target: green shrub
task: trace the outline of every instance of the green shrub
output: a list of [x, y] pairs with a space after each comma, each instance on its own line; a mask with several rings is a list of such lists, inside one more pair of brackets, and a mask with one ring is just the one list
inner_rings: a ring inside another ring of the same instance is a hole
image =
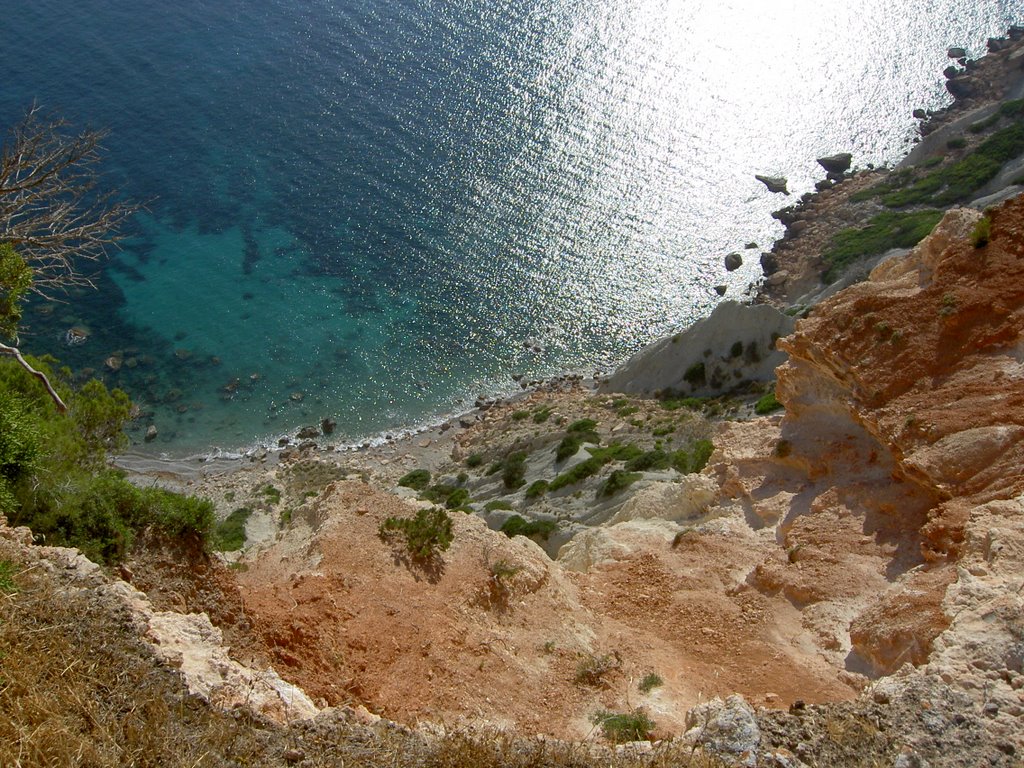
[[939, 210], [924, 210], [909, 212], [883, 212], [872, 218], [867, 227], [844, 229], [835, 235], [828, 250], [824, 254], [824, 262], [829, 265], [824, 276], [827, 282], [837, 279], [847, 266], [861, 258], [881, 254], [892, 248], [914, 246], [930, 232], [942, 217], [943, 212]]
[[267, 484], [260, 489], [260, 493], [273, 505], [280, 503], [282, 496], [281, 490], [270, 484]]
[[764, 395], [755, 403], [754, 410], [757, 415], [765, 415], [770, 413], [783, 407], [784, 406], [777, 400], [774, 389]]
[[419, 498], [438, 504], [444, 503], [456, 490], [456, 486], [446, 483], [435, 483], [435, 484], [421, 491], [419, 495]]
[[527, 521], [519, 515], [513, 515], [501, 526], [500, 531], [510, 538], [515, 536], [538, 537], [546, 540], [550, 534], [557, 530], [558, 526], [554, 521], [542, 520]]
[[963, 137], [956, 137], [947, 141], [946, 144], [947, 148], [952, 149], [963, 149], [967, 144], [967, 140]]
[[642, 478], [642, 474], [637, 472], [628, 472], [621, 470], [616, 470], [610, 473], [608, 477], [598, 490], [598, 497], [609, 497], [618, 493], [626, 488], [633, 483]]
[[568, 426], [566, 431], [570, 433], [591, 433], [595, 431], [598, 422], [592, 419], [586, 418], [575, 421]]
[[504, 510], [511, 510], [515, 507], [509, 502], [502, 499], [496, 499], [486, 503], [484, 507], [485, 511]]
[[648, 674], [639, 682], [638, 687], [641, 692], [646, 694], [655, 688], [663, 685], [664, 681], [660, 676], [653, 672]]
[[530, 413], [525, 410], [520, 410], [512, 413], [511, 417], [513, 421], [521, 421], [525, 420], [530, 417]]
[[427, 469], [416, 469], [402, 476], [398, 481], [398, 486], [407, 487], [419, 491], [426, 489], [430, 482], [431, 474]]
[[706, 384], [706, 376], [704, 362], [699, 362], [690, 366], [683, 375], [683, 379], [695, 388], [701, 387]]
[[527, 453], [523, 451], [520, 451], [507, 455], [504, 461], [502, 480], [505, 488], [512, 490], [517, 489], [525, 484], [526, 462]]
[[666, 410], [673, 411], [683, 408], [694, 410], [702, 410], [709, 398], [697, 397], [685, 397], [683, 398], [667, 398], [660, 401], [661, 407]]
[[439, 556], [440, 552], [446, 551], [453, 540], [452, 521], [447, 512], [440, 508], [435, 507], [428, 510], [421, 508], [413, 518], [401, 518], [389, 517], [380, 525], [378, 533], [381, 538], [386, 540], [395, 535], [401, 535], [405, 540], [405, 546], [411, 558], [418, 561], [430, 561]]
[[975, 248], [982, 248], [987, 244], [991, 236], [991, 221], [988, 216], [984, 216], [976, 222], [971, 234], [971, 242]]
[[526, 499], [532, 500], [543, 495], [547, 492], [549, 484], [547, 480], [537, 480], [529, 486], [525, 493]]
[[30, 476], [36, 469], [40, 450], [38, 425], [30, 413], [28, 407], [22, 399], [6, 391], [0, 391], [0, 514], [10, 515], [14, 513], [16, 504], [14, 485], [22, 478]]
[[599, 472], [606, 462], [602, 458], [593, 456], [590, 458], [577, 464], [567, 471], [557, 476], [549, 485], [549, 491], [553, 492], [565, 487], [579, 482]]
[[598, 458], [605, 463], [612, 461], [627, 461], [642, 455], [643, 451], [635, 445], [628, 443], [613, 443], [608, 446], [589, 448], [588, 451], [592, 457]]
[[6, 560], [0, 560], [0, 595], [9, 595], [17, 592], [17, 587], [14, 581], [14, 576], [18, 569], [16, 565], [12, 561]]
[[624, 467], [625, 471], [634, 472], [654, 471], [667, 469], [670, 463], [668, 454], [664, 450], [658, 449], [653, 449], [627, 461]]
[[445, 507], [450, 510], [463, 507], [470, 502], [470, 496], [469, 491], [465, 488], [456, 488], [449, 494], [445, 500]]
[[[474, 453], [468, 456], [465, 462], [466, 466], [470, 468], [476, 468], [482, 465], [484, 460], [482, 455], [479, 453]], [[429, 476], [428, 479], [429, 482]]]
[[553, 408], [549, 406], [543, 406], [533, 413], [533, 421], [537, 424], [543, 423], [547, 421], [553, 411]]
[[711, 440], [702, 439], [694, 442], [691, 448], [691, 452], [690, 471], [695, 473], [703, 470], [707, 464], [714, 450], [714, 446]]
[[603, 735], [610, 741], [617, 744], [648, 740], [656, 725], [642, 710], [638, 709], [631, 713], [614, 714], [606, 712], [599, 712], [593, 716], [592, 722], [601, 727]]

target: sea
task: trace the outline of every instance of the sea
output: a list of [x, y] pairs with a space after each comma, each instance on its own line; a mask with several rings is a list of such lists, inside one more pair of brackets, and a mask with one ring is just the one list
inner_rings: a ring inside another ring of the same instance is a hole
[[[815, 158], [850, 151], [855, 168], [895, 163], [918, 137], [914, 109], [936, 110], [950, 103], [942, 74], [950, 45], [982, 56], [987, 40], [1024, 21], [1024, 0], [308, 0], [0, 0], [0, 123], [7, 132], [33, 103], [76, 128], [106, 129], [100, 186], [144, 206], [104, 264], [83, 264], [96, 288], [31, 300], [20, 339], [25, 352], [57, 356], [80, 381], [92, 375], [127, 391], [141, 412], [130, 433], [136, 450], [169, 457], [242, 452], [330, 417], [338, 444], [354, 444], [430, 424], [468, 408], [477, 397], [517, 392], [519, 380], [609, 370], [644, 345], [709, 313], [721, 298], [743, 299], [761, 276], [758, 258], [783, 231], [770, 215], [825, 177]], [[792, 196], [772, 195], [753, 175], [786, 176]], [[740, 252], [744, 266], [727, 273], [722, 258]]]

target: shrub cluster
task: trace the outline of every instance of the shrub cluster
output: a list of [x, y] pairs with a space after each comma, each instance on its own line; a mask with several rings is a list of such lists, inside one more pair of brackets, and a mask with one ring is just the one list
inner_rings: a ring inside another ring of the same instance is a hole
[[394, 535], [400, 535], [404, 538], [406, 548], [411, 558], [418, 561], [430, 561], [439, 556], [440, 552], [447, 550], [453, 540], [452, 520], [445, 510], [436, 507], [428, 510], [421, 508], [413, 518], [403, 518], [389, 517], [380, 525], [378, 533], [381, 538], [387, 540]]

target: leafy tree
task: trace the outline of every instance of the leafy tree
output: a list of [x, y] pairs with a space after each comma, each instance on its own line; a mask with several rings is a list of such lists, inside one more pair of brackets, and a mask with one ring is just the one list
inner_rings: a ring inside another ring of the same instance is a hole
[[45, 373], [33, 367], [20, 351], [17, 331], [21, 316], [21, 302], [29, 291], [49, 298], [73, 286], [92, 285], [92, 276], [82, 270], [83, 263], [96, 262], [120, 239], [120, 228], [138, 207], [116, 200], [116, 191], [100, 192], [97, 187], [101, 147], [105, 132], [87, 129], [77, 134], [70, 131], [66, 120], [45, 114], [34, 104], [0, 148], [0, 353], [14, 357], [22, 367], [42, 382], [60, 411], [67, 407]]

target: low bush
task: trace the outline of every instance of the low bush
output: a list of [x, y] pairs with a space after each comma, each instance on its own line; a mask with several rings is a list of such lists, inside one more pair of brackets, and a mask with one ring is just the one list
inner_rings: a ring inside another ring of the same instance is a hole
[[512, 490], [517, 489], [525, 484], [526, 462], [527, 453], [523, 451], [519, 451], [510, 454], [504, 459], [502, 479], [505, 488]]
[[246, 539], [245, 525], [253, 510], [247, 507], [242, 507], [231, 512], [226, 519], [217, 524], [214, 529], [212, 537], [212, 548], [217, 551], [227, 552], [240, 550], [244, 544]]
[[614, 743], [619, 744], [637, 741], [647, 741], [656, 725], [642, 710], [638, 709], [631, 713], [624, 713], [614, 714], [606, 712], [599, 712], [593, 716], [592, 722], [600, 727], [605, 738]]
[[910, 212], [883, 212], [872, 218], [867, 227], [844, 229], [835, 235], [828, 250], [823, 255], [827, 267], [824, 278], [830, 282], [838, 278], [845, 268], [860, 258], [881, 254], [892, 248], [911, 247], [928, 235], [942, 217], [943, 211], [930, 209]]
[[765, 415], [770, 413], [783, 407], [784, 406], [777, 400], [774, 389], [767, 393], [757, 400], [754, 406], [755, 413], [759, 415]]
[[525, 493], [525, 498], [529, 500], [535, 499], [543, 495], [547, 492], [549, 484], [547, 480], [537, 480], [528, 487]]
[[446, 508], [450, 510], [464, 507], [471, 501], [469, 491], [465, 488], [455, 488], [444, 501]]
[[417, 491], [421, 491], [427, 488], [431, 479], [431, 473], [425, 469], [417, 469], [411, 471], [403, 476], [398, 480], [398, 486], [407, 487]]
[[574, 681], [578, 685], [583, 685], [591, 687], [604, 687], [607, 683], [606, 676], [621, 667], [621, 659], [617, 653], [599, 655], [587, 654], [577, 664]]
[[486, 503], [484, 507], [485, 511], [504, 510], [511, 510], [515, 507], [509, 502], [502, 499], [495, 499]]
[[501, 526], [500, 531], [510, 538], [516, 536], [537, 537], [546, 540], [550, 534], [557, 530], [558, 526], [554, 521], [544, 520], [538, 520], [528, 521], [518, 515], [513, 515]]
[[435, 559], [442, 552], [447, 550], [453, 540], [452, 520], [446, 511], [437, 507], [427, 510], [421, 508], [413, 518], [403, 518], [389, 517], [380, 525], [378, 533], [381, 538], [387, 540], [394, 535], [401, 535], [405, 541], [405, 546], [411, 558], [418, 561], [427, 561]]
[[664, 682], [662, 678], [655, 673], [649, 673], [642, 678], [638, 685], [638, 689], [643, 693], [648, 693], [655, 688], [662, 686]]
[[567, 471], [558, 475], [549, 485], [549, 491], [557, 491], [567, 486], [575, 484], [598, 473], [606, 462], [602, 458], [591, 456], [590, 458], [575, 465]]
[[642, 474], [638, 472], [628, 472], [621, 470], [614, 470], [608, 477], [600, 487], [597, 494], [600, 497], [610, 497], [620, 492], [638, 480], [642, 479]]
[[978, 220], [973, 229], [971, 235], [971, 242], [975, 248], [982, 248], [987, 244], [991, 236], [991, 221], [988, 216], [984, 216]]
[[669, 455], [663, 450], [659, 449], [655, 449], [644, 453], [627, 461], [624, 467], [625, 470], [631, 472], [638, 472], [664, 470], [668, 468], [670, 464]]

